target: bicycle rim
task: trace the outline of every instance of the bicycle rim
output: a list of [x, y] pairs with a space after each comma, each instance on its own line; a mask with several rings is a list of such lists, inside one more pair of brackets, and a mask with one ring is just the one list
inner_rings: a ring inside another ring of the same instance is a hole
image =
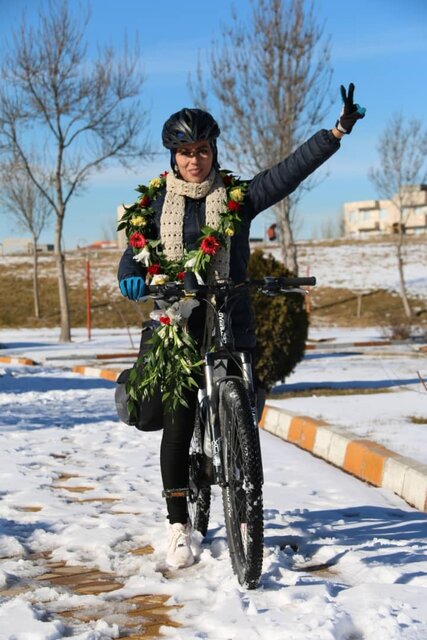
[[259, 435], [254, 423], [248, 396], [242, 383], [234, 379], [222, 383], [220, 395], [220, 418], [223, 446], [224, 464], [227, 484], [223, 489], [223, 502], [229, 549], [233, 569], [237, 576], [240, 584], [248, 588], [256, 588], [262, 571], [263, 539], [262, 464], [259, 445]]
[[190, 521], [193, 529], [200, 532], [204, 536], [206, 535], [209, 521], [211, 497], [211, 488], [208, 482], [206, 471], [206, 458], [203, 453], [203, 438], [202, 427], [199, 415], [199, 410], [197, 409], [193, 436], [190, 447], [189, 462], [189, 494], [187, 500], [187, 506]]

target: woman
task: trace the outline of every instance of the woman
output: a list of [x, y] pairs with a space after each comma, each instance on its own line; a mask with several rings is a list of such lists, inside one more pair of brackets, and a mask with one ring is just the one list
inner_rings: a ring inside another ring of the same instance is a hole
[[[356, 121], [364, 116], [364, 109], [353, 103], [354, 85], [350, 84], [348, 94], [342, 86], [343, 110], [333, 130], [320, 130], [286, 159], [271, 168], [260, 173], [247, 183], [237, 181], [229, 173], [219, 171], [216, 141], [221, 131], [210, 113], [197, 109], [183, 109], [170, 117], [164, 125], [162, 133], [163, 145], [170, 150], [172, 172], [152, 181], [146, 190], [141, 189], [142, 199], [125, 213], [130, 244], [121, 259], [118, 275], [120, 289], [123, 295], [132, 300], [137, 300], [144, 296], [147, 280], [172, 265], [181, 264], [185, 270], [191, 268], [204, 278], [229, 277], [235, 282], [245, 282], [249, 253], [249, 234], [251, 222], [256, 215], [289, 195], [308, 176], [338, 150], [341, 137], [350, 133]], [[163, 431], [160, 456], [161, 470], [169, 522], [169, 535], [166, 561], [169, 566], [177, 568], [191, 565], [194, 561], [191, 545], [186, 499], [178, 489], [188, 487], [188, 456], [194, 421], [196, 392], [185, 389], [185, 403], [180, 403], [173, 411], [163, 410], [160, 395], [153, 392], [151, 403], [140, 410], [146, 417], [151, 411], [157, 418]], [[252, 350], [255, 346], [255, 321], [248, 296], [237, 306], [232, 317], [233, 334], [238, 349]], [[201, 306], [193, 310], [188, 320], [188, 331], [199, 346], [202, 342], [207, 311]], [[141, 354], [147, 351], [147, 338], [153, 334], [152, 322], [142, 334]], [[166, 324], [170, 323], [170, 314], [159, 318]], [[181, 274], [176, 272], [172, 279], [179, 278]]]

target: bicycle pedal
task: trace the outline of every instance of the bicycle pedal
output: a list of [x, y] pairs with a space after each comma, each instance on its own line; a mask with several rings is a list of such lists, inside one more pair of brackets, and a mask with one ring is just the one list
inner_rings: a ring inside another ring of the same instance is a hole
[[165, 498], [176, 498], [187, 497], [189, 494], [189, 489], [187, 488], [181, 488], [177, 489], [166, 489], [162, 491], [162, 497]]

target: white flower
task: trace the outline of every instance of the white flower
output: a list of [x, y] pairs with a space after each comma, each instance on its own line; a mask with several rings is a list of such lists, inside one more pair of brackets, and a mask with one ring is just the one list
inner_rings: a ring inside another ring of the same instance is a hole
[[148, 267], [150, 263], [150, 252], [148, 248], [144, 246], [139, 253], [133, 256], [133, 259], [138, 262], [143, 262], [144, 266]]
[[188, 261], [184, 264], [184, 268], [187, 269], [192, 269], [195, 265], [196, 261], [196, 257], [194, 257], [187, 260]]
[[180, 304], [179, 302], [175, 302], [167, 309], [166, 314], [170, 319], [172, 325], [182, 325], [183, 320], [182, 316], [180, 312]]
[[193, 298], [185, 298], [181, 300], [180, 299], [179, 303], [179, 310], [182, 317], [186, 320], [189, 318], [194, 308], [200, 305], [199, 301]]
[[151, 284], [160, 286], [166, 284], [169, 280], [169, 276], [166, 274], [154, 274], [152, 278]]
[[189, 318], [194, 308], [196, 308], [201, 303], [193, 298], [185, 298], [175, 302], [167, 308], [153, 310], [150, 314], [150, 318], [156, 321], [160, 321], [160, 316], [169, 316], [172, 326], [186, 327]]

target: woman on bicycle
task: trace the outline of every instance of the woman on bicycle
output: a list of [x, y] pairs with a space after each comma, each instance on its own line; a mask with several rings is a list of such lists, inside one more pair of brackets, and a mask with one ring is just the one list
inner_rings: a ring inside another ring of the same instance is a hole
[[[217, 139], [221, 130], [211, 114], [199, 109], [185, 108], [172, 115], [165, 123], [162, 132], [163, 145], [170, 151], [172, 173], [163, 174], [160, 183], [164, 187], [150, 205], [154, 208], [153, 224], [150, 233], [160, 240], [163, 254], [170, 261], [179, 261], [185, 251], [190, 251], [200, 245], [202, 232], [205, 227], [217, 229], [228, 197], [226, 173], [220, 173], [217, 149]], [[273, 167], [260, 173], [235, 191], [233, 196], [240, 219], [238, 227], [226, 230], [227, 240], [223, 247], [216, 246], [212, 239], [205, 246], [210, 258], [207, 279], [229, 277], [236, 283], [244, 282], [250, 253], [249, 244], [250, 223], [256, 216], [293, 192], [301, 182], [321, 165], [339, 149], [341, 137], [351, 132], [356, 121], [364, 116], [364, 109], [353, 103], [354, 86], [350, 85], [348, 94], [341, 88], [344, 105], [340, 117], [332, 130], [320, 130], [288, 157]], [[158, 422], [153, 428], [163, 428], [160, 456], [160, 464], [168, 517], [169, 534], [166, 561], [169, 566], [176, 568], [190, 566], [194, 561], [191, 545], [185, 489], [188, 485], [188, 456], [193, 430], [197, 391], [186, 391], [186, 406], [180, 404], [174, 412], [164, 410], [159, 395], [152, 397], [151, 405], [140, 407], [144, 415], [152, 414]], [[118, 272], [119, 286], [123, 295], [131, 300], [138, 300], [146, 294], [147, 263], [134, 254], [138, 239], [143, 246], [143, 234], [134, 235], [134, 240], [125, 251], [121, 259]], [[232, 327], [237, 349], [253, 350], [255, 346], [255, 321], [248, 294], [236, 307], [232, 316]], [[193, 310], [188, 321], [188, 330], [200, 346], [205, 332], [206, 309], [202, 305]], [[152, 326], [145, 326], [142, 334], [141, 351], [145, 350], [147, 339], [152, 333]]]

